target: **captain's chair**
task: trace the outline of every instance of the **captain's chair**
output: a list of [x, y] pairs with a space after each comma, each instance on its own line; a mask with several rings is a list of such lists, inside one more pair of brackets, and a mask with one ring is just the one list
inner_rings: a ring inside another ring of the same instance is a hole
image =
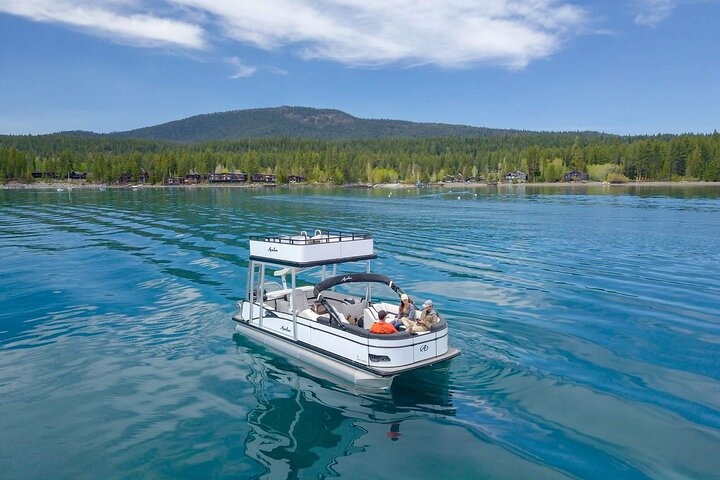
[[309, 308], [309, 306], [306, 294], [304, 291], [297, 289], [294, 292], [294, 297], [295, 307], [297, 312], [301, 312]]

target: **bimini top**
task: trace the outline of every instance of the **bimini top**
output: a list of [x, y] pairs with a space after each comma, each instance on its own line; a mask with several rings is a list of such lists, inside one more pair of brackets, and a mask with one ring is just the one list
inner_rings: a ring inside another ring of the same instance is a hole
[[317, 298], [321, 292], [328, 289], [341, 284], [352, 283], [364, 283], [369, 282], [382, 283], [389, 286], [394, 291], [400, 295], [405, 292], [399, 287], [388, 277], [384, 275], [371, 273], [347, 273], [349, 274], [340, 275], [328, 278], [315, 285], [313, 293]]
[[268, 236], [250, 236], [250, 260], [303, 268], [312, 266], [373, 259], [378, 257], [374, 254], [372, 235], [363, 233], [348, 233], [316, 230], [312, 237], [303, 231], [298, 235]]

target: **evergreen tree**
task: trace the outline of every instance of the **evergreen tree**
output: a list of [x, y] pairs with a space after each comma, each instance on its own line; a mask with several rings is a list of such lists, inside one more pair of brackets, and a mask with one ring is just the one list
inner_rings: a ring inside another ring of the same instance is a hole
[[694, 179], [698, 179], [704, 176], [705, 170], [705, 166], [703, 161], [703, 157], [699, 146], [697, 146], [692, 152], [688, 158], [687, 163], [687, 176], [688, 176]]

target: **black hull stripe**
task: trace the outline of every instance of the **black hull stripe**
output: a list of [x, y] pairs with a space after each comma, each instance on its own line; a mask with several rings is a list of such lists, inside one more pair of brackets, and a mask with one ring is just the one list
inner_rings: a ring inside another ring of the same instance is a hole
[[[358, 363], [323, 349], [321, 349], [305, 342], [293, 340], [274, 332], [263, 329], [246, 322], [237, 320], [233, 317], [236, 322], [244, 327], [261, 332], [272, 336], [287, 343], [303, 348], [319, 355], [327, 357], [354, 368], [369, 372], [375, 375], [383, 377], [389, 377], [434, 364], [432, 362], [418, 366], [408, 367], [398, 371], [390, 372], [380, 371], [366, 365]], [[458, 355], [444, 359], [440, 363], [451, 359]]]
[[376, 371], [370, 367], [366, 365], [354, 362], [346, 358], [322, 349], [313, 346], [305, 342], [297, 341], [285, 337], [274, 332], [259, 328], [251, 324], [239, 321], [238, 324], [253, 330], [267, 334], [285, 342], [310, 351], [317, 354], [327, 357], [354, 368], [369, 372], [375, 375], [384, 377], [396, 375], [397, 373], [390, 374]]
[[309, 262], [298, 262], [286, 261], [253, 255], [249, 257], [250, 260], [260, 262], [278, 265], [289, 266], [301, 268], [305, 268], [317, 266], [353, 262], [365, 260], [372, 260], [377, 258], [377, 255], [373, 254], [374, 255], [366, 255], [341, 259], [337, 259]]
[[[444, 334], [427, 340], [411, 344], [396, 346], [383, 346], [373, 345], [357, 341], [351, 337], [336, 334], [336, 333], [315, 327], [311, 325], [302, 324], [301, 326], [314, 330], [343, 339], [362, 346], [377, 348], [386, 348], [390, 349], [405, 348], [432, 342], [444, 338], [448, 336], [448, 331], [447, 327], [443, 329]], [[404, 340], [403, 338], [395, 339], [388, 338], [384, 340], [376, 337], [371, 338], [383, 341], [398, 340]], [[292, 320], [278, 316], [274, 317], [292, 324]], [[232, 319], [238, 323], [245, 323], [245, 321], [236, 319], [234, 315]], [[274, 334], [274, 332], [262, 329], [262, 331]], [[304, 317], [300, 317], [311, 322], [314, 321]], [[350, 335], [353, 335], [352, 332], [346, 332]], [[281, 338], [286, 338], [281, 335], [277, 335]], [[259, 328], [252, 325], [250, 325], [254, 328]], [[370, 339], [371, 337], [362, 337]]]

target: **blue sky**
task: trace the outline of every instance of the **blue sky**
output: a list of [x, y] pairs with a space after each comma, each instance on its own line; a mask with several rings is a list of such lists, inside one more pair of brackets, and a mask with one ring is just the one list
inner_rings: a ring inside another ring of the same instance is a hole
[[595, 130], [624, 135], [720, 131], [720, 0], [637, 0], [615, 1], [532, 0], [450, 0], [431, 2], [420, 0], [290, 0], [247, 2], [215, 0], [0, 0], [0, 134], [37, 134], [76, 129], [109, 132], [149, 126], [198, 114], [238, 109], [293, 105], [340, 109], [358, 117], [400, 119], [546, 131]]

